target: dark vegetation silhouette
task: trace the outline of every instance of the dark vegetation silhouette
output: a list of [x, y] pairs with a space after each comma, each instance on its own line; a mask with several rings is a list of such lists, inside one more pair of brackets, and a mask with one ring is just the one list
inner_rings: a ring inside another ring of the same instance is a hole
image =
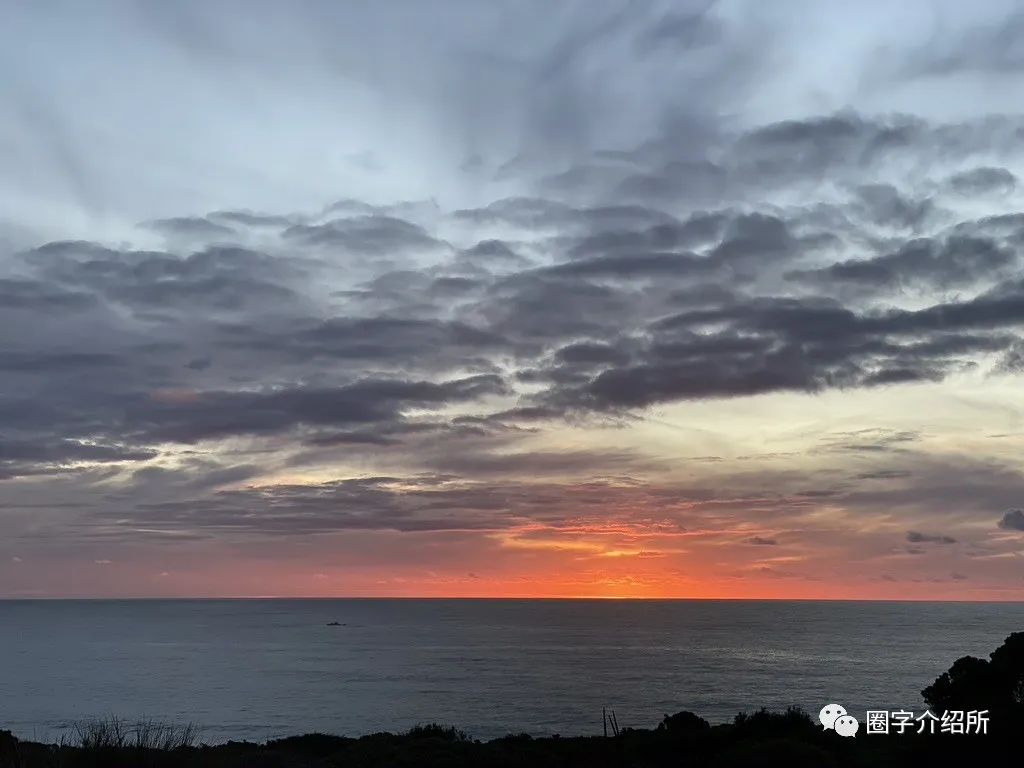
[[988, 660], [967, 656], [960, 658], [931, 685], [922, 691], [922, 695], [933, 711], [980, 709], [989, 709], [996, 727], [1004, 726], [1019, 727], [1024, 724], [1024, 632], [1017, 632], [1010, 635], [1001, 646], [991, 653]]
[[909, 766], [973, 768], [1024, 765], [1024, 632], [1012, 634], [987, 660], [963, 656], [921, 693], [935, 715], [948, 710], [989, 710], [988, 734], [915, 733], [865, 734], [863, 722], [856, 738], [843, 738], [797, 707], [780, 713], [763, 710], [738, 714], [732, 723], [713, 726], [691, 711], [668, 715], [653, 729], [631, 728], [618, 723], [605, 735], [535, 738], [522, 733], [480, 743], [454, 727], [431, 724], [420, 725], [403, 734], [380, 733], [356, 738], [314, 734], [269, 741], [263, 744], [233, 742], [213, 746], [201, 745], [197, 729], [146, 722], [130, 724], [112, 718], [80, 725], [55, 745], [21, 741], [6, 731], [0, 731], [0, 768], [303, 768], [683, 768], [687, 766], [717, 768], [817, 768]]

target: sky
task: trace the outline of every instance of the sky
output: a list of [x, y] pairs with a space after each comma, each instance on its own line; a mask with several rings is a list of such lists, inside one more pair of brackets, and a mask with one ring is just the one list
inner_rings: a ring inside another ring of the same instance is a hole
[[572, 2], [439, 0], [435, 2], [33, 2], [14, 0], [0, 10], [0, 472], [0, 597], [335, 596], [632, 597], [1024, 600], [1024, 116], [1014, 111], [1024, 84], [1024, 16], [1013, 2]]

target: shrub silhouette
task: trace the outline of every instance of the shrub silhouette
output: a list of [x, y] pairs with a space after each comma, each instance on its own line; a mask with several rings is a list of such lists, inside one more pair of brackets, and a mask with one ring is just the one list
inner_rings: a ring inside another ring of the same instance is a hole
[[806, 712], [797, 707], [790, 707], [781, 713], [769, 711], [763, 708], [753, 713], [738, 713], [734, 720], [734, 727], [738, 732], [748, 736], [766, 737], [771, 736], [799, 736], [817, 735], [820, 729]]
[[661, 723], [657, 726], [657, 730], [680, 735], [693, 735], [705, 733], [712, 727], [708, 721], [689, 711], [682, 711], [671, 715], [665, 715]]
[[416, 725], [407, 732], [407, 737], [415, 739], [435, 739], [439, 741], [450, 742], [467, 742], [471, 741], [468, 735], [463, 731], [452, 726], [445, 726], [434, 723]]
[[1002, 645], [990, 654], [989, 660], [968, 656], [957, 659], [951, 667], [921, 692], [922, 696], [934, 712], [939, 713], [950, 710], [989, 710], [993, 727], [1019, 725], [1024, 719], [1024, 632], [1017, 632], [1008, 636]]

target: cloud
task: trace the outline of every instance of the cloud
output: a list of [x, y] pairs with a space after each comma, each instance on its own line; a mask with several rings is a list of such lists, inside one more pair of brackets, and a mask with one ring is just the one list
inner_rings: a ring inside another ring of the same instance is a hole
[[182, 401], [175, 399], [169, 402], [151, 398], [133, 403], [127, 409], [127, 426], [136, 425], [149, 440], [191, 443], [199, 440], [249, 434], [271, 434], [302, 426], [366, 425], [401, 420], [404, 409], [428, 406], [436, 407], [475, 399], [487, 395], [503, 394], [508, 390], [499, 376], [481, 375], [439, 383], [390, 379], [364, 379], [336, 388], [300, 388], [258, 392], [230, 392], [220, 391], [198, 392]]
[[430, 250], [442, 246], [441, 242], [430, 236], [421, 226], [395, 217], [372, 215], [336, 219], [317, 225], [293, 225], [284, 231], [283, 237], [310, 245], [337, 246], [361, 255], [391, 255], [412, 250]]
[[202, 240], [232, 238], [236, 233], [232, 228], [200, 217], [177, 217], [173, 218], [156, 220], [147, 223], [146, 226], [167, 235], [195, 238]]
[[[544, 432], [558, 421], [610, 416], [633, 420], [657, 404], [792, 392], [820, 392], [940, 381], [1002, 354], [999, 370], [1013, 372], [1022, 289], [1009, 274], [1022, 224], [1011, 216], [938, 220], [893, 185], [859, 184], [850, 196], [830, 203], [878, 254], [863, 260], [842, 259], [836, 238], [803, 209], [741, 205], [725, 188], [716, 208], [671, 215], [651, 204], [596, 204], [516, 197], [447, 213], [437, 205], [385, 207], [345, 200], [318, 214], [220, 212], [163, 221], [162, 230], [190, 238], [163, 251], [82, 241], [59, 241], [30, 249], [18, 256], [19, 274], [2, 284], [16, 299], [4, 311], [33, 314], [32, 336], [0, 357], [0, 369], [19, 383], [0, 404], [13, 430], [6, 476], [53, 471], [78, 463], [144, 463], [159, 457], [163, 445], [286, 438], [281, 457], [291, 463], [366, 449], [406, 464], [429, 436], [480, 441], [473, 453], [418, 454], [432, 469], [467, 477], [551, 470], [570, 471], [634, 459], [607, 451], [527, 453], [506, 449], [509, 435]], [[804, 176], [813, 181], [819, 164], [856, 176], [864, 170], [842, 164], [851, 141], [865, 152], [911, 152], [915, 141], [970, 151], [970, 139], [982, 128], [938, 127], [921, 120], [880, 121], [846, 112], [832, 118], [777, 124], [743, 132], [735, 146], [754, 155], [781, 144], [805, 154]], [[906, 308], [891, 304], [894, 288], [907, 284], [965, 288], [981, 273], [990, 282], [964, 298], [937, 294]], [[902, 450], [910, 435], [855, 435], [827, 447], [858, 454]], [[48, 310], [56, 303], [78, 311], [76, 348], [68, 349], [69, 328]], [[650, 145], [629, 162], [660, 164], [669, 148]], [[908, 476], [888, 468], [859, 473], [862, 479], [897, 480]], [[342, 248], [353, 260], [334, 262], [325, 247]], [[466, 411], [453, 419], [439, 414], [454, 407]], [[793, 270], [808, 261], [826, 265]]]
[[[589, 508], [603, 520], [612, 515], [622, 518], [624, 526], [631, 521], [643, 522], [645, 514], [657, 512], [649, 500], [633, 514], [615, 512], [619, 502], [631, 499], [643, 503], [644, 494], [601, 481], [574, 486], [555, 483], [473, 482], [450, 475], [425, 475], [401, 477], [357, 477], [317, 484], [261, 486], [234, 490], [222, 490], [205, 498], [177, 499], [141, 506], [132, 510], [125, 535], [135, 526], [172, 530], [214, 532], [234, 531], [283, 536], [358, 530], [386, 530], [408, 532], [451, 531], [500, 531], [538, 522], [557, 529], [586, 526], [580, 519], [581, 510]], [[662, 517], [672, 520], [668, 510]]]
[[69, 439], [55, 441], [45, 440], [7, 440], [0, 438], [0, 481], [12, 478], [73, 470], [76, 464], [139, 462], [155, 458], [160, 454], [155, 448], [117, 444], [105, 444]]
[[22, 257], [36, 267], [41, 275], [57, 285], [95, 291], [110, 302], [154, 314], [173, 310], [192, 311], [200, 308], [234, 310], [260, 303], [289, 301], [294, 294], [282, 283], [294, 275], [295, 266], [261, 253], [240, 247], [212, 245], [183, 257], [172, 253], [113, 249], [89, 242], [53, 242], [28, 252]]
[[958, 172], [950, 177], [948, 181], [951, 188], [959, 194], [967, 196], [990, 194], [1007, 194], [1013, 191], [1017, 185], [1017, 177], [1006, 168], [985, 167], [979, 167], [970, 170]]
[[991, 278], [994, 273], [1006, 270], [1017, 263], [1017, 256], [1011, 248], [989, 239], [954, 235], [941, 241], [926, 238], [910, 240], [893, 253], [868, 259], [844, 261], [819, 270], [789, 273], [792, 278], [830, 285], [846, 282], [888, 288], [919, 287], [922, 283], [931, 284], [938, 288], [969, 285], [980, 277]]
[[908, 531], [905, 538], [908, 542], [917, 544], [924, 543], [954, 544], [958, 542], [956, 539], [947, 535], [922, 533], [917, 531]]
[[[377, 6], [266, 8], [265, 25], [243, 25], [217, 7], [194, 3], [124, 15], [70, 11], [54, 21], [25, 7], [12, 15], [8, 36], [11, 163], [0, 191], [0, 318], [0, 478], [8, 507], [0, 538], [70, 549], [90, 541], [159, 546], [235, 545], [337, 532], [441, 539], [545, 555], [612, 537], [620, 561], [638, 563], [643, 550], [671, 564], [683, 545], [644, 536], [712, 538], [725, 563], [780, 544], [803, 564], [757, 563], [765, 575], [824, 576], [830, 562], [891, 557], [893, 527], [908, 532], [895, 557], [965, 540], [999, 560], [1007, 537], [975, 535], [976, 525], [1018, 502], [1024, 482], [1006, 457], [1014, 454], [1012, 378], [1024, 370], [1020, 118], [986, 101], [1022, 77], [1006, 33], [1021, 22], [989, 7], [925, 41], [926, 9], [871, 6], [854, 15], [809, 4], [797, 15], [720, 3], [685, 6], [652, 1], [600, 8], [568, 3], [540, 19], [533, 6], [498, 1], [468, 18], [456, 4], [383, 13]], [[85, 103], [55, 59], [23, 45], [44, 31], [96, 86]], [[186, 94], [175, 116], [140, 134], [132, 116], [164, 113], [167, 92]], [[123, 77], [125, 55], [155, 80], [148, 84]], [[104, 114], [110, 143], [92, 142], [94, 114]], [[886, 573], [908, 584], [916, 575], [886, 562]], [[124, 41], [115, 57], [101, 41]], [[1012, 510], [999, 525], [1019, 530]]]
[[1024, 510], [1014, 509], [1006, 512], [998, 523], [999, 527], [1005, 530], [1018, 531], [1024, 531]]
[[854, 479], [861, 480], [896, 480], [910, 477], [912, 473], [906, 470], [888, 470], [883, 469], [875, 471], [863, 472], [856, 475]]
[[276, 338], [266, 336], [252, 339], [252, 347], [265, 349], [276, 344], [284, 353], [304, 359], [332, 359], [346, 361], [365, 361], [380, 364], [400, 362], [406, 365], [414, 363], [431, 367], [453, 367], [459, 364], [471, 364], [489, 354], [500, 353], [510, 348], [512, 344], [498, 333], [463, 322], [429, 318], [377, 317], [336, 317]]
[[66, 310], [84, 309], [95, 305], [95, 297], [86, 292], [67, 291], [51, 285], [44, 281], [30, 280], [15, 278], [0, 279], [0, 297], [7, 311], [49, 309], [60, 308]]

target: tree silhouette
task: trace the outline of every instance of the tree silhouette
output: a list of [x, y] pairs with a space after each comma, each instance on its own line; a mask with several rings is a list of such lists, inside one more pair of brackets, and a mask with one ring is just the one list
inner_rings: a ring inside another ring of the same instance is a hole
[[949, 710], [989, 710], [994, 727], [1002, 723], [1019, 723], [1024, 721], [1024, 632], [1016, 632], [1007, 637], [1003, 644], [990, 654], [989, 660], [968, 656], [959, 659], [921, 693], [933, 711], [940, 713]]

